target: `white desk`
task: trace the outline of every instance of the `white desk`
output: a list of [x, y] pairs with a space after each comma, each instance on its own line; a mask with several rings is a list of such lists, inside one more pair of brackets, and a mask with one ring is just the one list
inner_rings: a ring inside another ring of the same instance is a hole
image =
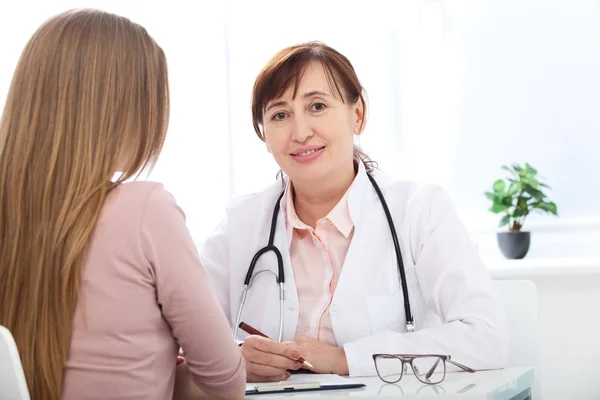
[[437, 385], [424, 385], [411, 375], [405, 375], [398, 384], [386, 384], [377, 377], [350, 378], [354, 381], [366, 384], [365, 388], [345, 390], [318, 391], [295, 393], [254, 395], [246, 396], [247, 400], [290, 400], [290, 396], [295, 399], [322, 398], [326, 400], [338, 400], [350, 398], [358, 400], [366, 400], [384, 398], [422, 399], [435, 397], [439, 399], [474, 400], [478, 399], [493, 400], [523, 400], [528, 398], [533, 381], [533, 368], [508, 368], [503, 370], [485, 371], [479, 371], [473, 374], [460, 372], [448, 373], [444, 381]]

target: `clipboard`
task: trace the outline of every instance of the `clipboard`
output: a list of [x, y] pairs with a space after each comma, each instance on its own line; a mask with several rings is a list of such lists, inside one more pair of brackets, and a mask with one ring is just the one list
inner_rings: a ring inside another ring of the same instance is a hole
[[356, 382], [338, 375], [326, 374], [308, 374], [304, 375], [293, 375], [287, 381], [273, 382], [251, 383], [246, 384], [246, 396], [262, 394], [291, 393], [315, 391], [341, 390], [346, 389], [353, 389], [365, 387], [367, 385]]

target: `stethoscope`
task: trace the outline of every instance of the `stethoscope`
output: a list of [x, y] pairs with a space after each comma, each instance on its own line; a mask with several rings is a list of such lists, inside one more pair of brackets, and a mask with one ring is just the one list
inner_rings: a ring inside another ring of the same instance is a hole
[[[285, 277], [283, 267], [283, 258], [280, 251], [274, 244], [274, 240], [281, 199], [285, 193], [285, 189], [278, 197], [277, 201], [274, 208], [272, 217], [268, 244], [257, 252], [252, 259], [244, 281], [244, 287], [235, 325], [233, 337], [237, 338], [239, 326], [248, 291], [251, 286], [253, 280], [259, 275], [263, 273], [269, 273], [274, 274], [279, 287], [280, 307], [280, 317], [278, 341], [282, 342], [284, 319], [284, 287]], [[366, 173], [379, 198], [389, 226], [396, 256], [398, 267], [400, 274], [404, 300], [404, 307], [406, 322], [406, 328], [407, 332], [414, 332], [415, 329], [413, 316], [411, 312], [404, 266], [402, 259], [399, 242], [397, 236], [392, 217], [384, 197], [377, 183], [370, 173]], [[271, 251], [276, 254], [278, 267], [278, 275], [270, 270], [263, 270], [253, 274], [256, 264], [260, 257]]]

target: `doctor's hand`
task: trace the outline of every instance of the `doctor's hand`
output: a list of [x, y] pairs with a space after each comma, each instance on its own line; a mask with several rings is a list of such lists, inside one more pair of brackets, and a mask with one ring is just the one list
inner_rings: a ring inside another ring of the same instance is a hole
[[280, 381], [288, 379], [291, 374], [286, 370], [298, 370], [302, 365], [296, 361], [301, 355], [299, 348], [294, 342], [277, 342], [271, 339], [255, 335], [251, 335], [246, 337], [241, 347], [241, 351], [246, 363], [247, 382], [263, 382]]
[[349, 371], [346, 356], [343, 348], [333, 346], [328, 344], [303, 335], [297, 335], [292, 342], [296, 344], [305, 360], [314, 366], [313, 372], [328, 374], [349, 375]]

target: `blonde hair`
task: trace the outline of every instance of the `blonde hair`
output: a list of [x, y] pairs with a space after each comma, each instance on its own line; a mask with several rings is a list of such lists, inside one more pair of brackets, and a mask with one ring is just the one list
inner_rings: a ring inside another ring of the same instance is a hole
[[[63, 369], [68, 355], [74, 311], [78, 301], [81, 270], [86, 258], [86, 250], [106, 198], [111, 189], [155, 164], [164, 142], [169, 118], [169, 97], [167, 63], [163, 51], [142, 27], [123, 17], [95, 10], [71, 10], [49, 19], [35, 32], [24, 49], [15, 71], [0, 124], [0, 324], [5, 326], [15, 335], [32, 399], [59, 399], [61, 392]], [[118, 170], [121, 174], [116, 181], [110, 181]]]

